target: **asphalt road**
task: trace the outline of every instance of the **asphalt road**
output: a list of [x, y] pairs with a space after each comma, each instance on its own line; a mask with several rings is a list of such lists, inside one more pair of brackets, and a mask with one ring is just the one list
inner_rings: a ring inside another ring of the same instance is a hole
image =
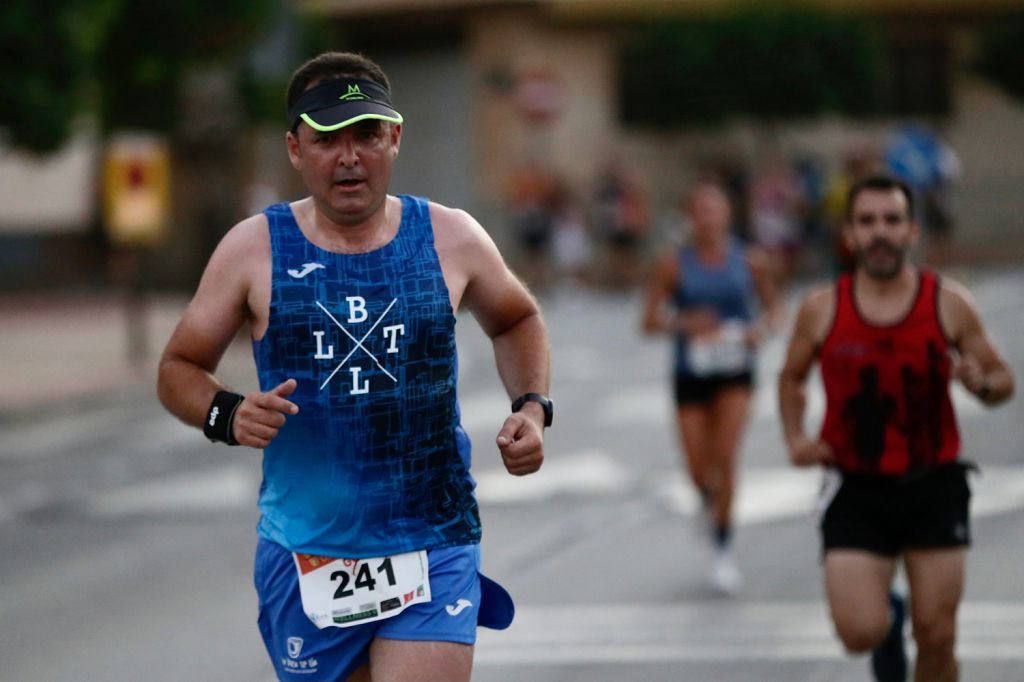
[[[707, 547], [692, 518], [696, 500], [683, 482], [670, 416], [667, 343], [639, 337], [637, 297], [568, 291], [543, 299], [553, 342], [556, 425], [548, 433], [546, 467], [535, 476], [517, 480], [504, 474], [492, 440], [507, 408], [487, 343], [468, 316], [459, 319], [461, 394], [465, 424], [475, 442], [474, 465], [485, 528], [484, 571], [507, 586], [517, 600], [517, 620], [506, 632], [480, 631], [474, 681], [739, 680], [810, 682], [867, 680], [867, 660], [846, 658], [832, 635], [821, 594], [817, 535], [811, 515], [819, 474], [788, 467], [775, 418], [774, 382], [784, 339], [771, 340], [762, 352], [756, 407], [744, 441], [736, 543], [745, 586], [737, 597], [722, 598], [706, 587]], [[251, 575], [260, 453], [211, 445], [162, 411], [151, 392], [139, 389], [0, 423], [0, 680], [270, 681], [273, 677], [255, 625], [256, 607]], [[1024, 677], [1024, 403], [1019, 399], [991, 413], [957, 390], [966, 456], [981, 463], [984, 474], [974, 480], [975, 541], [959, 628], [964, 680], [1020, 682]], [[1024, 273], [962, 272], [994, 337], [1020, 376], [1023, 372]], [[240, 343], [225, 362], [225, 373], [241, 388], [254, 384], [245, 345]], [[820, 415], [820, 400], [811, 404], [812, 419]]]

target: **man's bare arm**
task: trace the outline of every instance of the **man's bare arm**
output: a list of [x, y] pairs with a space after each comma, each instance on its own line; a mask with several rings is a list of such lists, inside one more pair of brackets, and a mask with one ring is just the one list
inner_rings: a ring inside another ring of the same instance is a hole
[[[450, 268], [465, 268], [461, 281], [453, 272], [446, 273], [446, 280], [466, 282], [460, 299], [461, 305], [470, 311], [492, 341], [498, 373], [511, 400], [530, 391], [546, 395], [550, 387], [550, 351], [546, 326], [537, 302], [522, 283], [507, 266], [494, 243], [478, 223], [462, 211], [447, 211], [445, 228], [455, 232], [456, 238], [446, 237], [446, 244], [455, 251], [446, 258]], [[510, 414], [499, 431], [497, 443], [507, 469], [511, 474], [524, 475], [538, 471], [543, 461], [543, 441], [544, 411], [538, 403], [528, 401], [519, 412]]]
[[779, 409], [784, 435], [791, 461], [798, 466], [806, 466], [831, 463], [833, 454], [826, 444], [807, 436], [804, 426], [806, 403], [806, 381], [814, 361], [818, 345], [822, 339], [824, 326], [828, 324], [834, 306], [832, 288], [830, 287], [810, 294], [801, 304], [787, 350], [785, 363], [779, 375], [778, 388]]
[[[253, 319], [252, 308], [256, 299], [265, 300], [268, 293], [255, 291], [253, 274], [263, 267], [269, 272], [269, 242], [265, 239], [266, 225], [261, 217], [254, 217], [234, 227], [217, 247], [206, 268], [196, 293], [171, 337], [160, 360], [157, 390], [159, 399], [168, 410], [187, 424], [201, 428], [216, 392], [227, 389], [214, 374], [226, 349], [244, 323]], [[285, 398], [295, 389], [293, 380], [267, 393], [254, 392], [248, 396], [235, 413], [233, 435], [240, 444], [264, 448], [284, 422], [284, 414], [297, 412], [297, 407]], [[269, 288], [269, 281], [260, 283]]]
[[1014, 392], [1014, 377], [1008, 365], [1001, 356], [984, 327], [971, 296], [965, 288], [948, 280], [944, 280], [940, 296], [940, 314], [943, 326], [960, 355], [956, 368], [956, 375], [967, 389], [986, 405], [996, 406], [1010, 399]]

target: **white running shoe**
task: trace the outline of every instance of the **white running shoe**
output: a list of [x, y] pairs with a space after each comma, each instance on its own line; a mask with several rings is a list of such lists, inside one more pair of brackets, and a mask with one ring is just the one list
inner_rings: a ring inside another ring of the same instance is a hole
[[729, 549], [717, 549], [714, 553], [710, 575], [710, 581], [713, 587], [721, 594], [731, 596], [737, 594], [743, 585], [743, 578]]

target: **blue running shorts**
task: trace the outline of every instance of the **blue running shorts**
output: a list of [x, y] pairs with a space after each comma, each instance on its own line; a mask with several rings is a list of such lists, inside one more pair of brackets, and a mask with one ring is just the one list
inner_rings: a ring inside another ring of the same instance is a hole
[[260, 536], [255, 555], [254, 580], [259, 600], [258, 626], [279, 680], [346, 680], [352, 672], [369, 661], [369, 648], [374, 638], [420, 641], [439, 641], [475, 644], [477, 625], [499, 629], [507, 628], [515, 614], [511, 598], [500, 585], [479, 574], [480, 548], [475, 544], [428, 550], [431, 601], [413, 605], [391, 618], [345, 628], [331, 627], [319, 629], [309, 620], [302, 607], [298, 578], [292, 553], [278, 544]]

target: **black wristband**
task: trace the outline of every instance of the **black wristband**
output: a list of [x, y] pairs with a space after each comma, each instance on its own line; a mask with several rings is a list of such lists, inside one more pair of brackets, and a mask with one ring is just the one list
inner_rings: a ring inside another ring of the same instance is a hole
[[225, 443], [229, 445], [239, 445], [233, 434], [233, 420], [238, 407], [244, 400], [244, 395], [222, 390], [217, 392], [207, 412], [203, 427], [204, 434], [212, 441]]

